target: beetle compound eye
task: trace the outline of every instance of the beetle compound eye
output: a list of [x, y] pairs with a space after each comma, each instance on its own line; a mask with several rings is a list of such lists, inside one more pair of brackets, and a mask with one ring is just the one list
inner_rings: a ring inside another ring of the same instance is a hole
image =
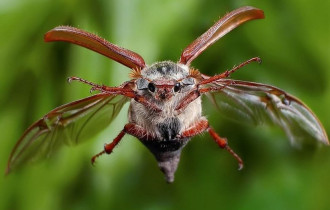
[[148, 86], [149, 91], [154, 92], [155, 92], [155, 85], [153, 83], [149, 83]]
[[180, 83], [176, 83], [174, 86], [174, 92], [178, 92], [181, 88], [181, 87]]

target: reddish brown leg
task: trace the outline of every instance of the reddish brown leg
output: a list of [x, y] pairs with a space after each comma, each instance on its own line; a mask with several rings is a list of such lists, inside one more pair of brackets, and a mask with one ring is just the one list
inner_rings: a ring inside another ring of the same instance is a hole
[[184, 131], [182, 133], [180, 136], [181, 138], [192, 137], [197, 135], [203, 132], [207, 129], [208, 129], [209, 125], [208, 121], [204, 118], [202, 118], [198, 123]]
[[183, 98], [180, 102], [176, 107], [175, 109], [177, 112], [177, 114], [180, 114], [190, 103], [196, 99], [202, 94], [208, 92], [214, 91], [218, 91], [225, 87], [211, 87], [198, 89], [198, 87], [194, 90], [193, 90]]
[[139, 139], [149, 139], [151, 140], [153, 138], [146, 130], [141, 127], [137, 125], [132, 123], [129, 123], [125, 125], [124, 128], [112, 142], [108, 144], [105, 144], [104, 149], [104, 150], [99, 153], [95, 155], [91, 158], [91, 163], [94, 165], [96, 158], [106, 153], [106, 154], [110, 154], [126, 133], [138, 138]]
[[205, 119], [202, 119], [196, 124], [190, 128], [182, 132], [183, 133], [179, 136], [182, 138], [188, 137], [192, 137], [201, 133], [207, 130], [211, 136], [221, 148], [225, 149], [238, 161], [239, 167], [238, 169], [241, 170], [243, 167], [243, 162], [241, 158], [230, 148], [227, 142], [227, 139], [223, 138], [220, 137], [209, 125], [208, 121], [204, 118]]
[[144, 97], [140, 95], [135, 95], [134, 100], [142, 104], [148, 108], [149, 109], [154, 111], [155, 112], [160, 112], [163, 110], [157, 106], [157, 104], [152, 103], [149, 101]]
[[258, 57], [254, 57], [242, 63], [237, 66], [236, 66], [230, 70], [228, 70], [218, 75], [216, 75], [207, 79], [203, 80], [198, 84], [201, 85], [202, 85], [210, 83], [220, 79], [227, 78], [228, 76], [244, 66], [252, 62], [256, 62], [261, 63], [261, 59]]
[[191, 91], [189, 94], [184, 97], [176, 107], [175, 109], [178, 113], [176, 114], [180, 114], [180, 112], [184, 110], [190, 103], [199, 97], [201, 93], [200, 92], [197, 88], [196, 90]]
[[78, 77], [69, 77], [68, 80], [68, 82], [74, 81], [78, 81], [88, 85], [92, 86], [91, 91], [91, 92], [97, 90], [102, 92], [106, 92], [116, 94], [125, 96], [130, 98], [134, 98], [134, 100], [144, 105], [150, 109], [156, 112], [160, 112], [163, 110], [156, 106], [158, 105], [152, 103], [149, 101], [144, 97], [136, 94], [132, 89], [123, 87], [110, 87], [103, 85], [99, 85], [86, 80]]
[[225, 138], [220, 137], [210, 126], [208, 129], [208, 131], [211, 136], [221, 148], [225, 149], [237, 160], [239, 165], [238, 170], [240, 170], [242, 169], [244, 165], [242, 160], [229, 146], [227, 142], [227, 139]]
[[117, 87], [110, 87], [103, 85], [99, 85], [81, 78], [72, 76], [67, 79], [69, 81], [67, 82], [78, 81], [85, 84], [92, 86], [91, 91], [91, 92], [94, 91], [99, 90], [97, 91], [113, 93], [114, 94], [127, 95], [127, 97], [131, 97], [132, 98], [131, 94], [128, 93], [134, 93], [134, 91], [133, 90], [129, 88]]
[[175, 109], [180, 115], [181, 111], [185, 109], [190, 103], [196, 99], [202, 94], [207, 92], [216, 91], [225, 87], [216, 87], [198, 88], [202, 85], [206, 85], [205, 84], [211, 83], [220, 79], [226, 78], [237, 70], [248, 64], [252, 62], [256, 62], [260, 63], [261, 59], [258, 57], [254, 57], [242, 63], [230, 70], [228, 70], [221, 74], [217, 75], [214, 76], [207, 79], [202, 80], [199, 84], [196, 85], [196, 89], [191, 91], [191, 92], [182, 99]]
[[125, 134], [124, 130], [123, 129], [116, 138], [109, 144], [105, 144], [104, 146], [104, 150], [97, 154], [92, 157], [91, 162], [94, 165], [96, 158], [97, 158], [103, 154], [106, 153], [106, 154], [110, 154], [116, 145], [118, 144]]
[[153, 136], [149, 133], [143, 128], [133, 123], [129, 123], [125, 125], [124, 129], [125, 133], [129, 134], [139, 139], [144, 140], [153, 140], [154, 138], [154, 136]]
[[72, 76], [73, 77], [69, 77], [67, 80], [70, 84], [73, 81], [78, 81], [85, 84], [92, 86], [91, 90], [89, 91], [91, 92], [97, 90], [101, 91], [102, 93], [106, 88], [107, 87], [103, 85], [99, 85], [94, 83], [78, 77]]

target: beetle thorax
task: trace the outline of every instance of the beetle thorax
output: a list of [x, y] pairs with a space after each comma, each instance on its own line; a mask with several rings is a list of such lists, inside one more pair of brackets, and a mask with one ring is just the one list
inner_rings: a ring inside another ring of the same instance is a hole
[[148, 101], [161, 109], [161, 112], [156, 112], [148, 107], [139, 103], [134, 100], [131, 101], [129, 116], [130, 122], [134, 123], [144, 128], [158, 140], [173, 140], [176, 136], [189, 127], [201, 117], [201, 100], [199, 98], [192, 102], [183, 110], [179, 112], [175, 109], [182, 100], [195, 86], [195, 79], [190, 77], [189, 76], [189, 70], [187, 66], [181, 66], [175, 63], [168, 61], [164, 61], [155, 64], [147, 68], [143, 69], [141, 73], [142, 77], [136, 80], [136, 90], [138, 94], [144, 96]]
[[172, 79], [179, 80], [184, 78], [188, 76], [189, 74], [189, 68], [186, 66], [181, 64], [179, 65], [171, 61], [162, 61], [164, 62], [159, 62], [154, 64], [147, 68], [143, 69], [141, 73], [143, 77], [151, 81], [159, 79]]

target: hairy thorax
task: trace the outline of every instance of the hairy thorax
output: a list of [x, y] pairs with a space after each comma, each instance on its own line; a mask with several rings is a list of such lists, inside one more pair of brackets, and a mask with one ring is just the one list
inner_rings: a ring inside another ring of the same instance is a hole
[[201, 100], [202, 99], [198, 98], [192, 102], [183, 110], [181, 110], [179, 114], [175, 109], [179, 100], [175, 97], [168, 101], [158, 104], [162, 111], [160, 112], [156, 112], [133, 100], [131, 101], [129, 111], [129, 122], [134, 123], [140, 126], [146, 130], [153, 138], [155, 140], [161, 141], [166, 140], [175, 140], [177, 136], [190, 127], [201, 118]]

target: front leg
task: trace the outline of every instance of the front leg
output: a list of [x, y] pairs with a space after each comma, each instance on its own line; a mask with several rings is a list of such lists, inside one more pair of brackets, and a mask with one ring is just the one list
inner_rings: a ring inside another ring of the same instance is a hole
[[227, 78], [228, 77], [233, 73], [239, 69], [252, 62], [258, 62], [259, 64], [261, 63], [261, 59], [258, 57], [254, 57], [242, 63], [237, 66], [234, 66], [231, 70], [227, 70], [221, 74], [210, 77], [207, 79], [202, 80], [199, 84], [199, 85], [203, 85], [211, 83], [221, 79]]
[[228, 77], [233, 73], [244, 66], [252, 62], [256, 62], [261, 63], [261, 59], [258, 57], [254, 57], [236, 66], [230, 70], [227, 70], [221, 74], [210, 77], [208, 77], [198, 83], [194, 89], [184, 97], [176, 107], [175, 109], [178, 113], [179, 114], [193, 101], [205, 93], [214, 91], [218, 91], [225, 87], [207, 87], [203, 86], [217, 81]]
[[177, 110], [177, 114], [179, 114], [183, 112], [188, 105], [199, 97], [203, 94], [209, 92], [215, 91], [224, 88], [222, 87], [213, 87], [203, 88], [199, 88], [199, 85], [197, 85], [195, 89], [194, 89], [185, 96], [178, 104], [175, 109], [176, 112]]
[[198, 121], [199, 122], [195, 124], [186, 130], [182, 132], [179, 138], [183, 138], [192, 137], [197, 135], [205, 131], [208, 131], [211, 136], [220, 147], [227, 150], [238, 162], [239, 166], [238, 170], [239, 169], [240, 171], [243, 167], [243, 162], [242, 160], [229, 146], [226, 138], [223, 138], [218, 135], [209, 125], [208, 121], [203, 117], [202, 119]]
[[160, 112], [163, 110], [156, 105], [158, 104], [153, 103], [148, 100], [143, 96], [139, 95], [133, 90], [131, 86], [133, 86], [133, 81], [128, 81], [122, 84], [121, 86], [117, 87], [110, 87], [103, 85], [99, 85], [81, 78], [77, 77], [69, 77], [67, 82], [77, 81], [92, 86], [91, 91], [100, 91], [105, 93], [109, 93], [113, 94], [127, 96], [125, 97], [131, 98], [147, 107], [149, 109], [155, 112]]

